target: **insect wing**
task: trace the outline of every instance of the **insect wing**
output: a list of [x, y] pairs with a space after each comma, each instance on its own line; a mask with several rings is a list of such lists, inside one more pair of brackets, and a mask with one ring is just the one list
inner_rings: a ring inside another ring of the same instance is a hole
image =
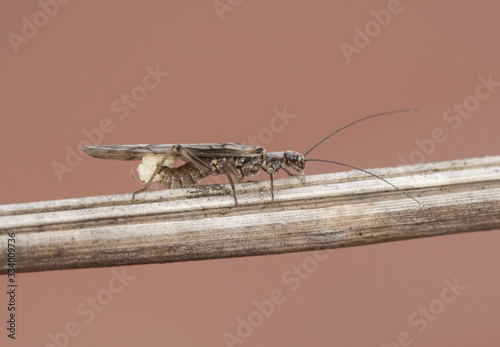
[[[120, 160], [138, 160], [149, 154], [166, 154], [175, 144], [144, 144], [142, 145], [108, 145], [82, 146], [82, 150], [87, 154], [96, 158]], [[262, 147], [241, 144], [237, 143], [202, 143], [200, 144], [181, 144], [182, 147], [196, 156], [205, 157], [258, 157], [263, 151]], [[178, 152], [174, 152], [174, 155], [179, 156]]]
[[262, 147], [235, 143], [204, 143], [200, 144], [182, 144], [183, 147], [194, 154], [201, 157], [255, 157], [261, 155], [263, 151]]

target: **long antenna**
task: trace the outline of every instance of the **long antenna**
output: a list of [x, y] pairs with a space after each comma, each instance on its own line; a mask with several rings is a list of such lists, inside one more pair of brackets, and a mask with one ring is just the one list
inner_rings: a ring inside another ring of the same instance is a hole
[[307, 151], [304, 155], [304, 157], [306, 156], [313, 150], [318, 146], [331, 137], [342, 130], [347, 128], [355, 124], [368, 119], [377, 117], [396, 113], [409, 112], [417, 112], [421, 110], [416, 108], [415, 108], [413, 109], [406, 109], [391, 111], [376, 114], [364, 117], [342, 127], [324, 138], [319, 142]]
[[399, 188], [385, 179], [380, 176], [366, 170], [347, 164], [334, 161], [319, 159], [307, 159], [304, 161], [311, 161], [324, 162], [331, 163], [347, 167], [361, 171], [377, 178], [383, 181], [401, 192], [416, 202], [421, 206], [423, 206], [423, 204], [409, 194]]

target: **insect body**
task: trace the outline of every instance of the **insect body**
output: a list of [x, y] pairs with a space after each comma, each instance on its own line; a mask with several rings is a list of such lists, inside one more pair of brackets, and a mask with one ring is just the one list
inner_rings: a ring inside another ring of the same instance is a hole
[[[207, 143], [205, 144], [183, 144], [135, 145], [87, 146], [82, 146], [82, 150], [88, 154], [97, 158], [125, 160], [141, 159], [148, 155], [163, 155], [163, 159], [159, 162], [145, 187], [138, 192], [146, 190], [159, 174], [159, 181], [168, 188], [190, 187], [209, 175], [217, 175], [224, 174], [228, 177], [236, 204], [237, 200], [232, 175], [239, 181], [243, 181], [244, 177], [257, 175], [263, 170], [270, 175], [271, 187], [271, 193], [274, 200], [273, 176], [279, 172], [282, 167], [287, 173], [291, 174], [286, 168], [291, 168], [303, 176], [303, 169], [305, 165], [305, 157], [295, 151], [275, 152], [266, 152], [262, 147], [233, 143]], [[164, 165], [166, 160], [171, 158], [182, 159], [186, 163], [177, 167], [171, 167]]]
[[[231, 185], [233, 195], [236, 205], [238, 204], [232, 175], [240, 182], [246, 177], [256, 175], [263, 170], [269, 175], [271, 196], [274, 202], [273, 176], [282, 169], [291, 176], [296, 176], [287, 169], [289, 168], [298, 173], [302, 181], [305, 182], [304, 175], [305, 161], [317, 161], [333, 163], [359, 170], [382, 180], [420, 204], [416, 199], [383, 178], [370, 172], [347, 164], [321, 159], [305, 159], [305, 156], [323, 142], [338, 132], [361, 121], [371, 118], [401, 112], [409, 112], [418, 111], [415, 109], [409, 109], [381, 113], [365, 117], [351, 123], [337, 130], [320, 141], [303, 155], [295, 151], [273, 152], [267, 152], [261, 147], [235, 143], [176, 144], [138, 145], [125, 145], [81, 146], [83, 151], [92, 156], [105, 159], [130, 160], [138, 160], [150, 156], [156, 156], [160, 158], [155, 164], [156, 166], [149, 178], [144, 188], [134, 193], [145, 191], [153, 181], [159, 181], [168, 188], [190, 187], [209, 175], [226, 175]], [[184, 160], [185, 164], [176, 167], [172, 164], [178, 159]]]

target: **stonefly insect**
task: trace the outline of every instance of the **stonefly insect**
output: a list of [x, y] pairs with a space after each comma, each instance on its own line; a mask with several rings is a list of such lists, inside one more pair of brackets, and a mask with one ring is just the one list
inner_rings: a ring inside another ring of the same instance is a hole
[[[169, 189], [192, 186], [209, 175], [226, 175], [232, 188], [232, 192], [236, 205], [238, 205], [232, 174], [240, 183], [246, 176], [255, 176], [263, 170], [270, 176], [270, 190], [272, 199], [274, 203], [274, 191], [273, 178], [282, 168], [289, 176], [297, 176], [305, 183], [304, 168], [307, 161], [327, 162], [358, 170], [380, 179], [420, 204], [417, 200], [385, 179], [369, 171], [346, 164], [329, 160], [305, 158], [311, 151], [337, 133], [355, 124], [368, 119], [391, 114], [407, 112], [415, 112], [419, 109], [404, 109], [375, 114], [357, 120], [340, 128], [327, 136], [308, 150], [304, 155], [294, 151], [267, 152], [262, 147], [235, 143], [170, 144], [126, 145], [107, 145], [81, 146], [82, 150], [89, 155], [97, 158], [123, 160], [143, 160], [142, 165], [150, 168], [146, 177], [147, 183], [141, 190], [134, 192], [133, 196], [148, 189], [152, 182], [158, 181]], [[175, 167], [175, 163], [179, 159], [185, 161], [183, 165]], [[293, 170], [299, 174], [291, 173], [288, 168]]]

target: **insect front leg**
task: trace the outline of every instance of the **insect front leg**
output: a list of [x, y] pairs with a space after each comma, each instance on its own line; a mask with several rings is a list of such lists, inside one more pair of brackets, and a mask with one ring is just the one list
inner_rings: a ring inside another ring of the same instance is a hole
[[290, 176], [294, 177], [298, 177], [302, 184], [306, 184], [305, 175], [304, 171], [298, 171], [298, 174], [291, 173], [285, 166], [281, 168]]
[[303, 171], [299, 173], [299, 180], [300, 180], [302, 184], [306, 184], [306, 179], [305, 174]]

